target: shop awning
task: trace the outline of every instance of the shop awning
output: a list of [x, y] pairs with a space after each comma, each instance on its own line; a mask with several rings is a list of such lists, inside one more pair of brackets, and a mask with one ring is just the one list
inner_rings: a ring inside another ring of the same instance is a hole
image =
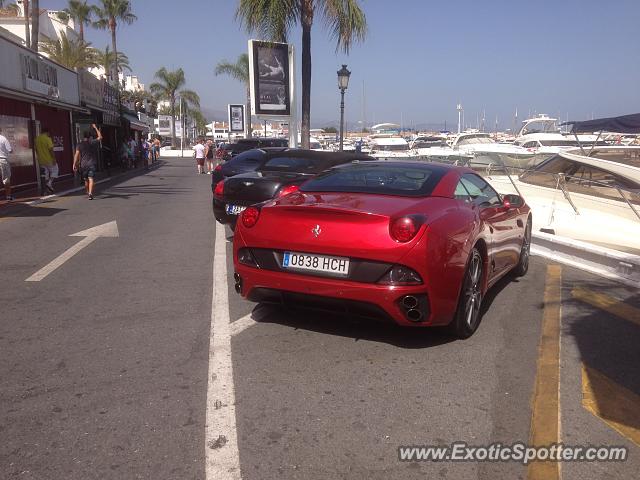
[[146, 124], [142, 122], [136, 117], [132, 115], [124, 113], [123, 116], [130, 124], [130, 128], [136, 130], [147, 132], [149, 131], [149, 125]]

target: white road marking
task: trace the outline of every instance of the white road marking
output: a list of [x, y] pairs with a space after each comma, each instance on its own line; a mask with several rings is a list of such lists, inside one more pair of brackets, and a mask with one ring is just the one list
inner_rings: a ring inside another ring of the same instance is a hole
[[215, 224], [215, 246], [213, 268], [213, 284], [209, 358], [205, 440], [206, 480], [241, 480], [241, 475], [237, 437], [235, 403], [235, 396], [232, 367], [231, 334], [228, 301], [225, 230], [223, 226]]
[[118, 237], [119, 235], [116, 221], [112, 221], [68, 236], [86, 237], [79, 242], [71, 247], [38, 271], [25, 280], [28, 282], [37, 282], [42, 280], [99, 237]]
[[242, 332], [248, 328], [254, 326], [259, 322], [263, 320], [274, 312], [273, 308], [266, 306], [261, 306], [255, 308], [251, 313], [231, 323], [231, 336], [235, 336]]

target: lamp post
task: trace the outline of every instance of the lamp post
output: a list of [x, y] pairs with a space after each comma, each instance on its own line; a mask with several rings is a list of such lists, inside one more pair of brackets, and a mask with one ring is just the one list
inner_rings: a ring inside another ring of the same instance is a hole
[[338, 78], [338, 86], [341, 92], [341, 102], [340, 106], [341, 110], [340, 125], [340, 151], [343, 151], [344, 127], [344, 96], [345, 92], [348, 87], [349, 79], [351, 72], [347, 69], [345, 64], [343, 64], [341, 69], [337, 72]]

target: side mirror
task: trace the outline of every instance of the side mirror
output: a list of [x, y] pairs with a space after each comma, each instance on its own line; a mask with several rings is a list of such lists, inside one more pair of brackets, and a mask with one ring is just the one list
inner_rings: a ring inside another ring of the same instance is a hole
[[503, 207], [507, 210], [514, 208], [518, 208], [523, 206], [524, 202], [523, 198], [518, 195], [512, 194], [507, 194], [502, 197]]

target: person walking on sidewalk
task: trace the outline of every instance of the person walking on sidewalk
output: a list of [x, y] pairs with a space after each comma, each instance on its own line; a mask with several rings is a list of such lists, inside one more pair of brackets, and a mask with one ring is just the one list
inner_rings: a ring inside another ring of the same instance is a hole
[[206, 165], [207, 174], [212, 174], [213, 170], [214, 152], [215, 148], [214, 148], [212, 140], [207, 140], [206, 145], [205, 151]]
[[204, 174], [205, 152], [204, 139], [200, 138], [194, 148], [195, 157], [197, 164], [198, 174]]
[[54, 146], [49, 129], [45, 127], [35, 140], [35, 150], [40, 168], [44, 170], [45, 174], [45, 187], [49, 193], [54, 193], [53, 186], [54, 179], [58, 177], [59, 171], [54, 152]]
[[0, 129], [0, 177], [4, 186], [6, 198], [7, 201], [11, 201], [15, 199], [11, 194], [11, 168], [8, 159], [9, 154], [13, 153], [12, 147], [6, 137], [2, 133], [2, 129]]
[[79, 170], [82, 179], [85, 183], [85, 187], [89, 200], [93, 200], [94, 177], [97, 166], [98, 152], [99, 143], [102, 139], [102, 134], [95, 124], [92, 124], [92, 128], [96, 131], [97, 139], [91, 139], [91, 131], [85, 131], [83, 137], [83, 141], [77, 146], [74, 158], [73, 170], [75, 172]]

